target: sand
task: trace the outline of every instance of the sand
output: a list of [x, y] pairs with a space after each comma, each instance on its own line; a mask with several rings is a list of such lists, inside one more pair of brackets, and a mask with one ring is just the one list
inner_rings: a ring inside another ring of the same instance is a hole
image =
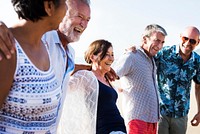
[[199, 126], [193, 127], [195, 126], [191, 126], [190, 122], [194, 116], [197, 112], [197, 105], [195, 97], [194, 88], [192, 88], [191, 94], [190, 98], [191, 96], [190, 109], [188, 117], [188, 126], [187, 133], [185, 134], [200, 134], [200, 123]]

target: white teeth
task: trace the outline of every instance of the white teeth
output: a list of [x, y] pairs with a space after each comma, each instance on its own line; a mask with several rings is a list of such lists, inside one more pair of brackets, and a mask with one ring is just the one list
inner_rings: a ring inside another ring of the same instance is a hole
[[82, 28], [75, 27], [75, 30], [81, 33], [83, 30]]
[[112, 63], [107, 63], [105, 64], [110, 66], [111, 64]]
[[189, 49], [190, 49], [190, 46], [183, 46], [184, 48]]

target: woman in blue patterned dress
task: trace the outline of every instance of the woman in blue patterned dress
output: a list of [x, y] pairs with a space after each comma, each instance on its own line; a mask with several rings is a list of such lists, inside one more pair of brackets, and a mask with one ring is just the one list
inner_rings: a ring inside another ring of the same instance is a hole
[[46, 43], [41, 40], [42, 35], [46, 32], [50, 30], [57, 29], [59, 24], [64, 16], [67, 8], [65, 0], [12, 0], [13, 6], [19, 18], [19, 22], [10, 28], [15, 38], [16, 52], [9, 61], [4, 59], [0, 64], [0, 92], [1, 90], [0, 99], [0, 133], [7, 134], [14, 133], [18, 134], [22, 134], [52, 133], [56, 133], [56, 123], [58, 110], [60, 103], [61, 89], [61, 85], [58, 84], [57, 79], [53, 70], [51, 60], [48, 51]]

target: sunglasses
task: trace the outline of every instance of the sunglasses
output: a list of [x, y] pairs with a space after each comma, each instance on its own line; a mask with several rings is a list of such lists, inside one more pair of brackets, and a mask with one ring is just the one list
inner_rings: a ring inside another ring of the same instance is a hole
[[184, 43], [188, 41], [189, 39], [189, 43], [193, 45], [194, 45], [198, 42], [194, 39], [191, 39], [187, 37], [183, 36], [182, 39], [182, 40]]

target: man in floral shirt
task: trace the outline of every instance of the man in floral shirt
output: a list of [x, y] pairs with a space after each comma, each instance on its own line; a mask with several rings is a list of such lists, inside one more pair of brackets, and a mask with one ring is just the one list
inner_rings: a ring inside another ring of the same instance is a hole
[[160, 105], [161, 114], [162, 116], [159, 122], [159, 131], [158, 129], [159, 134], [184, 134], [186, 133], [189, 108], [190, 104], [190, 100], [191, 80], [193, 80], [195, 84], [195, 91], [198, 108], [197, 114], [194, 117], [191, 122], [191, 125], [196, 126], [200, 123], [200, 56], [193, 51], [199, 42], [199, 34], [200, 36], [199, 30], [195, 27], [189, 25], [180, 36], [181, 41], [180, 45], [176, 45], [163, 47], [163, 49], [158, 53], [156, 57], [157, 65], [157, 76], [160, 95], [161, 100]]

